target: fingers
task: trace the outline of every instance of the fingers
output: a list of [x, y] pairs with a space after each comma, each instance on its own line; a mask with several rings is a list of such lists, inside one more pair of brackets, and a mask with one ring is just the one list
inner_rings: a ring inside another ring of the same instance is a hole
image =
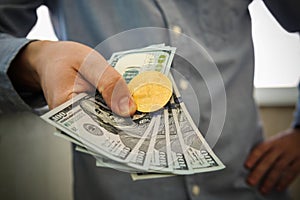
[[245, 163], [245, 166], [250, 169], [250, 173], [247, 179], [247, 181], [250, 185], [255, 186], [259, 185], [259, 189], [262, 194], [266, 194], [275, 189], [281, 191], [287, 188], [296, 177], [300, 171], [300, 150], [299, 152], [300, 135], [298, 131], [292, 129], [277, 135], [273, 137], [254, 148], [248, 157]]
[[[278, 158], [279, 158], [280, 154], [281, 153], [276, 150], [277, 149], [273, 150], [272, 149], [268, 151], [261, 155], [260, 155], [261, 157], [256, 159], [260, 159], [259, 160], [256, 165], [253, 169], [249, 175], [247, 180], [250, 185], [257, 185], [260, 181], [273, 165]], [[261, 152], [263, 151], [258, 151]]]
[[108, 64], [104, 58], [96, 51], [91, 51], [85, 59], [81, 65], [79, 70], [80, 74], [84, 77], [93, 85], [99, 90], [108, 106], [112, 109], [112, 111], [122, 116], [126, 116], [133, 115], [136, 110], [136, 105], [133, 100], [130, 93], [126, 83], [118, 72]]
[[262, 193], [265, 194], [269, 193], [282, 177], [282, 174], [287, 168], [291, 162], [291, 159], [286, 157], [287, 156], [281, 156], [278, 160], [270, 170], [270, 171], [265, 178], [260, 190], [261, 190]]
[[52, 83], [47, 85], [47, 93], [44, 93], [48, 104], [50, 109], [52, 109], [58, 106], [76, 96], [77, 94], [85, 92], [93, 91], [95, 90], [93, 86], [88, 82], [84, 80], [82, 76], [74, 71], [70, 70], [64, 70], [61, 74], [64, 79], [60, 78], [54, 78], [52, 79]]
[[247, 159], [245, 163], [245, 166], [249, 169], [253, 168], [255, 165], [269, 149], [271, 147], [268, 144], [264, 143], [261, 144], [254, 148], [254, 149], [250, 154]]
[[278, 191], [282, 191], [286, 189], [292, 182], [297, 176], [299, 174], [300, 168], [300, 161], [298, 160], [294, 161], [289, 167], [287, 167], [279, 181], [276, 187], [276, 188]]
[[[88, 92], [93, 86], [101, 92], [105, 101], [112, 109], [115, 113], [124, 116], [132, 115], [135, 111], [136, 107], [125, 82], [117, 71], [110, 66], [100, 54], [89, 47], [75, 42], [54, 42], [43, 46], [42, 51], [38, 52], [43, 52], [38, 61], [43, 61], [38, 64], [37, 70], [41, 80], [44, 93], [50, 108], [54, 108], [74, 96], [75, 94], [83, 92]], [[50, 67], [45, 67], [45, 63], [49, 66]]]
[[76, 79], [73, 86], [73, 90], [67, 95], [67, 100], [71, 99], [72, 98], [81, 93], [83, 93], [95, 91], [95, 87], [85, 80], [83, 76], [77, 73], [76, 75]]
[[136, 109], [136, 105], [130, 93], [126, 83], [122, 77], [118, 79], [114, 80], [114, 82], [107, 84], [100, 84], [103, 88], [101, 92], [103, 97], [108, 105], [112, 110], [114, 112], [122, 116], [127, 116], [132, 115], [135, 113]]

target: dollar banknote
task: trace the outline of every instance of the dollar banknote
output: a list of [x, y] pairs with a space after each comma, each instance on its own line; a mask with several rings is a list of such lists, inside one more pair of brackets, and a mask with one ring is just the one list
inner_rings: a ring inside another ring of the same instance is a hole
[[148, 173], [144, 173], [140, 172], [142, 173], [131, 173], [131, 177], [133, 181], [142, 180], [152, 179], [161, 178], [166, 178], [174, 176], [175, 176], [177, 175], [171, 174], [167, 174], [153, 173], [155, 172], [151, 173], [152, 172]]
[[171, 151], [169, 134], [165, 134], [168, 130], [168, 126], [165, 125], [168, 123], [168, 109], [164, 109], [162, 114], [160, 118], [158, 120], [159, 126], [156, 137], [155, 142], [154, 148], [153, 149], [152, 156], [149, 168], [152, 171], [166, 172], [170, 172], [173, 171], [171, 160], [171, 155], [170, 153]]
[[186, 107], [181, 97], [178, 89], [172, 76], [169, 76], [173, 84], [173, 92], [174, 90], [173, 96], [171, 100], [172, 108], [173, 115], [176, 127], [181, 139], [181, 144], [188, 163], [188, 168], [195, 173], [218, 170], [222, 169], [225, 167], [224, 165], [215, 154], [210, 147], [196, 125], [194, 123], [191, 117], [188, 112]]
[[207, 143], [190, 116], [181, 97], [175, 82], [170, 73], [170, 69], [176, 48], [163, 45], [161, 43], [143, 48], [119, 52], [114, 53], [108, 61], [123, 77], [127, 83], [138, 74], [147, 71], [156, 71], [168, 75], [173, 85], [173, 94], [169, 103], [163, 108], [155, 112], [149, 113], [136, 112], [132, 117], [122, 117], [113, 113], [105, 103], [100, 93], [92, 94], [81, 93], [71, 100], [52, 110], [41, 117], [45, 120], [59, 129], [54, 134], [76, 144], [76, 150], [90, 155], [94, 156], [96, 166], [112, 168], [124, 172], [131, 173], [134, 180], [167, 177], [177, 175], [185, 175], [223, 169], [224, 165], [214, 153]]
[[[147, 161], [146, 164], [149, 164], [150, 158], [143, 150], [148, 142], [147, 135], [149, 139], [153, 131], [152, 127], [156, 119], [152, 118], [152, 114], [139, 113], [134, 115], [133, 118], [124, 118], [114, 114], [106, 105], [99, 93], [94, 96], [90, 96], [86, 94], [79, 94], [71, 103], [70, 101], [42, 116], [43, 119], [60, 129], [64, 131], [72, 137], [81, 142], [85, 147], [93, 152], [97, 152], [115, 161], [127, 163], [136, 167], [146, 170], [148, 166], [142, 161]], [[156, 70], [166, 74], [169, 73], [169, 69], [175, 52], [175, 48], [162, 45], [154, 45], [146, 48], [119, 52], [113, 54], [109, 62], [114, 67], [122, 74], [125, 80], [130, 81], [136, 75], [144, 71]], [[155, 139], [151, 139], [151, 148]]]
[[161, 44], [159, 45], [153, 45], [145, 48], [125, 51], [119, 52], [114, 53], [109, 60], [110, 65], [116, 69], [123, 77], [127, 83], [134, 77], [140, 73], [147, 71], [157, 71], [168, 76], [172, 62], [176, 49], [177, 48], [166, 46]]
[[[84, 144], [64, 132], [57, 129], [54, 133], [54, 135], [69, 141], [76, 145], [75, 149], [76, 151], [90, 155], [93, 155], [96, 159], [96, 166], [101, 167], [110, 168], [125, 172], [130, 173], [137, 173], [138, 170], [136, 169], [112, 160], [108, 158], [103, 157], [98, 153], [89, 149], [86, 148], [86, 146], [84, 146]], [[142, 173], [142, 170], [141, 172], [138, 173]]]
[[186, 155], [182, 146], [182, 140], [179, 134], [178, 127], [176, 127], [175, 119], [173, 115], [173, 111], [172, 110], [171, 105], [169, 105], [168, 110], [168, 114], [167, 118], [168, 120], [167, 124], [166, 124], [168, 128], [167, 130], [167, 134], [170, 139], [169, 143], [170, 147], [171, 162], [172, 168], [173, 169], [172, 173], [185, 175], [183, 174], [192, 174], [193, 172], [190, 167], [189, 169], [188, 163], [189, 165]]
[[43, 119], [82, 143], [87, 149], [89, 149], [115, 161], [127, 163], [135, 156], [139, 153], [137, 144], [141, 145], [140, 139], [147, 136], [147, 135], [155, 121], [151, 114], [137, 114], [132, 118], [127, 118], [121, 117], [113, 113], [105, 104], [102, 97], [99, 93], [94, 96], [91, 96], [83, 93], [78, 95], [72, 100], [65, 103], [42, 116]]
[[160, 117], [160, 115], [156, 113], [152, 120], [153, 124], [151, 124], [149, 130], [145, 135], [145, 137], [141, 138], [140, 137], [139, 144], [137, 144], [138, 148], [137, 150], [138, 152], [139, 153], [135, 154], [128, 164], [130, 166], [140, 170], [146, 171], [149, 169], [150, 159], [151, 159], [154, 146], [155, 139], [157, 134], [158, 126], [158, 121]]

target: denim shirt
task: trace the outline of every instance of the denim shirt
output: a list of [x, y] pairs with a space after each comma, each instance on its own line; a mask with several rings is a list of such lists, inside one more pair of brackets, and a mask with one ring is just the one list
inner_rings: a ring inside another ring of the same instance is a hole
[[[256, 188], [250, 187], [245, 182], [248, 172], [244, 167], [244, 162], [248, 154], [255, 144], [263, 140], [262, 133], [256, 106], [253, 97], [253, 85], [254, 63], [253, 48], [251, 36], [251, 23], [248, 8], [249, 0], [190, 0], [186, 1], [174, 0], [134, 0], [130, 1], [112, 0], [56, 0], [48, 1], [10, 0], [9, 3], [0, 2], [0, 92], [0, 107], [3, 112], [10, 112], [29, 108], [14, 89], [6, 73], [10, 64], [21, 48], [29, 42], [25, 37], [36, 21], [35, 9], [43, 3], [48, 6], [56, 34], [59, 39], [76, 41], [97, 49], [108, 59], [112, 51], [160, 42], [165, 42], [176, 47], [183, 57], [179, 56], [174, 60], [173, 68], [185, 77], [192, 86], [197, 101], [186, 104], [198, 126], [216, 153], [227, 167], [223, 170], [187, 176], [181, 176], [133, 182], [129, 174], [109, 169], [97, 168], [93, 157], [74, 152], [74, 199], [199, 199], [212, 200], [221, 199], [225, 200], [238, 199], [248, 200], [259, 199], [287, 199], [286, 194], [274, 192], [268, 196], [264, 197], [260, 195]], [[197, 74], [197, 70], [204, 71], [210, 65], [203, 65], [200, 61], [204, 56], [195, 53], [190, 46], [176, 36], [176, 32], [182, 33], [201, 46], [213, 61], [222, 80], [222, 84], [226, 95], [221, 95], [217, 87], [210, 92], [208, 84], [213, 84], [218, 74], [212, 73], [208, 80]], [[122, 32], [142, 28], [151, 31], [148, 27], [165, 28], [174, 30], [174, 35], [157, 34], [155, 30], [151, 38], [142, 37], [138, 34], [133, 36], [140, 37], [140, 44], [132, 45], [130, 41], [125, 41], [121, 44], [105, 41], [112, 41], [111, 36], [122, 36]], [[221, 110], [225, 108], [224, 119], [218, 124], [218, 116], [214, 119], [212, 108], [214, 104], [211, 99], [215, 95], [224, 106], [217, 108]], [[218, 140], [210, 136], [209, 131], [218, 133]], [[195, 68], [189, 66], [191, 60]], [[189, 96], [183, 92], [182, 96]]]

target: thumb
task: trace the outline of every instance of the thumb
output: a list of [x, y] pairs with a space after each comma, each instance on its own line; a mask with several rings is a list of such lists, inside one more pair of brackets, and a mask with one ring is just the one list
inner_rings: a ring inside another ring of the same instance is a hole
[[105, 71], [105, 72], [99, 81], [100, 85], [101, 86], [97, 88], [101, 93], [104, 99], [107, 104], [112, 110], [114, 112], [122, 116], [127, 116], [132, 115], [134, 114], [136, 110], [136, 106], [125, 81], [122, 77], [115, 69], [110, 66], [108, 66]]
[[134, 114], [136, 110], [136, 106], [125, 81], [121, 75], [114, 68], [110, 66], [107, 62], [97, 51], [91, 50], [89, 54], [85, 58], [80, 67], [79, 72], [85, 79], [95, 86], [102, 95], [106, 103], [112, 110], [114, 112], [119, 115], [124, 116], [129, 116]]

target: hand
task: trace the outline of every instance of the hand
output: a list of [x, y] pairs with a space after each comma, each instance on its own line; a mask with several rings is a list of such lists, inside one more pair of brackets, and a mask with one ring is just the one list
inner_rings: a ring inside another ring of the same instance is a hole
[[108, 106], [116, 113], [123, 116], [131, 115], [136, 111], [136, 106], [131, 96], [124, 80], [120, 74], [106, 62], [106, 60], [97, 52], [87, 46], [74, 42], [62, 42], [40, 41], [35, 41], [30, 43], [19, 53], [9, 70], [9, 76], [16, 87], [20, 90], [24, 90], [35, 91], [42, 90], [50, 109], [56, 107], [79, 93], [93, 91], [97, 88], [102, 95]]
[[291, 182], [295, 179], [300, 171], [300, 129], [290, 129], [285, 131], [284, 131], [264, 142], [255, 147], [246, 160], [245, 165], [251, 171], [247, 179], [247, 181], [250, 185], [255, 186], [259, 185], [260, 191], [263, 194], [267, 194], [274, 188], [278, 191], [282, 191], [288, 187]]

